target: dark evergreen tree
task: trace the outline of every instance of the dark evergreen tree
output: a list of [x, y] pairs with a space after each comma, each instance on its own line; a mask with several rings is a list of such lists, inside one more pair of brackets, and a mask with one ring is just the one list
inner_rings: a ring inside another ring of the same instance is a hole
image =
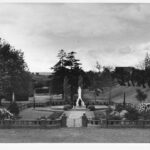
[[60, 52], [59, 50], [58, 59], [59, 59], [55, 66], [51, 68], [54, 70], [52, 71], [54, 71], [52, 75], [52, 83], [51, 92], [54, 93], [58, 94], [63, 93], [63, 87], [64, 79], [67, 75], [68, 81], [69, 86], [70, 84], [70, 102], [73, 102], [73, 98], [75, 93], [77, 93], [78, 81], [79, 76], [81, 75], [83, 78], [83, 85], [86, 86], [87, 80], [85, 72], [84, 72], [80, 66], [79, 60], [75, 58], [75, 55], [76, 53], [72, 51], [73, 52], [67, 53], [63, 50], [61, 50]]
[[67, 76], [65, 76], [63, 84], [63, 98], [67, 103], [71, 103], [69, 102], [69, 98], [70, 94], [69, 96], [70, 90], [69, 80]]

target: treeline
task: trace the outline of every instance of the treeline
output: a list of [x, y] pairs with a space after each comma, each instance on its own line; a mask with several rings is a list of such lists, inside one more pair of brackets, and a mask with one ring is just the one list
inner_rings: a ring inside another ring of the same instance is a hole
[[141, 62], [141, 66], [142, 66], [141, 68], [125, 67], [116, 67], [115, 71], [112, 73], [113, 77], [117, 79], [118, 83], [123, 86], [127, 85], [128, 86], [138, 86], [138, 87], [142, 86], [144, 88], [146, 87], [146, 83], [150, 88], [150, 58], [148, 54], [146, 54], [146, 56], [143, 62]]
[[81, 84], [82, 88], [86, 88], [96, 91], [94, 92], [98, 95], [99, 92], [103, 92], [104, 87], [109, 88], [115, 86], [116, 84], [120, 84], [122, 86], [141, 86], [145, 88], [147, 83], [150, 88], [150, 60], [148, 54], [146, 56], [143, 64], [144, 64], [143, 69], [140, 69], [132, 67], [118, 67], [114, 68], [114, 69], [109, 66], [107, 67], [101, 66], [97, 61], [96, 67], [99, 71], [90, 71], [86, 72], [82, 69], [81, 65], [80, 60], [76, 59], [75, 56], [76, 52], [71, 52], [67, 53], [63, 50], [60, 50], [58, 54], [58, 62], [52, 67], [53, 71], [53, 73], [50, 77], [51, 81], [51, 93], [59, 94], [70, 93], [71, 93], [71, 98], [73, 101], [73, 97], [76, 92], [77, 94], [77, 89], [79, 85], [79, 80], [82, 80]]
[[[78, 85], [79, 86], [81, 86], [83, 88], [88, 88], [95, 91], [97, 94], [99, 91], [99, 89], [103, 90], [103, 87], [109, 87], [113, 86], [114, 82], [111, 71], [108, 67], [104, 67], [102, 72], [99, 69], [99, 72], [90, 71], [86, 72], [82, 69], [81, 65], [80, 60], [76, 59], [75, 56], [76, 53], [75, 52], [71, 52], [67, 53], [63, 50], [60, 50], [58, 54], [58, 62], [52, 67], [53, 71], [53, 74], [49, 77], [52, 79], [51, 82], [51, 93], [56, 94], [63, 94], [63, 97], [65, 100], [68, 99], [68, 101], [74, 101], [74, 96], [77, 92]], [[70, 100], [68, 97], [69, 94]]]

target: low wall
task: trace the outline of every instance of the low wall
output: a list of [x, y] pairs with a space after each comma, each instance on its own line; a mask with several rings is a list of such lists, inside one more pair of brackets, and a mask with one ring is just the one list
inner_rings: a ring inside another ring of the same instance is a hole
[[39, 128], [49, 128], [47, 129], [54, 128], [58, 128], [62, 126], [61, 123], [61, 119], [57, 119], [59, 120], [39, 120], [41, 121], [35, 120], [6, 120], [0, 121], [0, 127], [1, 129], [18, 128], [36, 128], [34, 129]]
[[95, 126], [103, 128], [150, 128], [150, 120], [142, 120], [134, 121], [124, 120], [126, 121], [118, 120], [100, 120], [88, 119], [88, 126]]

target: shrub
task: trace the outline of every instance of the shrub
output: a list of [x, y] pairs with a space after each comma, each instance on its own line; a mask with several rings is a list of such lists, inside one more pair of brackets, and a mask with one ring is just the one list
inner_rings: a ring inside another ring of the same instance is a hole
[[144, 112], [140, 114], [140, 118], [144, 119], [145, 120], [150, 120], [150, 111], [146, 112]]
[[64, 110], [68, 110], [72, 109], [72, 106], [70, 105], [65, 105], [64, 108]]
[[133, 120], [138, 120], [140, 116], [140, 114], [139, 114], [137, 109], [133, 107], [130, 106], [129, 108], [129, 106], [125, 109], [129, 112], [125, 114], [125, 118], [128, 120], [135, 121]]
[[122, 104], [118, 104], [115, 109], [115, 111], [121, 112], [121, 111], [125, 109], [123, 105]]
[[108, 119], [111, 120], [121, 120], [121, 117], [119, 116], [111, 115], [110, 114]]
[[88, 108], [90, 111], [95, 111], [95, 106], [93, 105], [89, 105]]
[[12, 102], [8, 108], [9, 111], [13, 114], [17, 116], [19, 113], [19, 108], [16, 102], [13, 102], [13, 104]]
[[38, 88], [37, 90], [36, 88], [36, 93], [39, 94], [44, 94], [42, 93], [46, 94], [49, 93], [49, 89], [47, 88]]
[[110, 107], [109, 106], [106, 110], [106, 113], [109, 114], [114, 110]]
[[106, 116], [105, 112], [103, 112], [100, 110], [96, 110], [95, 112], [94, 110], [95, 119], [97, 120], [101, 119], [105, 119], [106, 117]]

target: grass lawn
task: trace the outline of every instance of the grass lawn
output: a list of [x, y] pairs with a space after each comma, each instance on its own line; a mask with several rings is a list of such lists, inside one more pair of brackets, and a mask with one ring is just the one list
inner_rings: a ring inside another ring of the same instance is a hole
[[18, 143], [16, 142], [23, 143], [36, 143], [40, 142], [45, 143], [149, 143], [150, 141], [150, 130], [148, 129], [108, 129], [92, 128], [88, 127], [90, 128], [64, 128], [47, 130], [41, 129], [6, 129], [0, 130], [0, 142], [3, 143]]
[[20, 116], [23, 117], [20, 119], [24, 119], [27, 120], [25, 119], [33, 120], [38, 118], [42, 116], [48, 116], [52, 114], [54, 112], [46, 111], [42, 111], [34, 110], [33, 108], [29, 108], [27, 109], [26, 109], [20, 112]]

